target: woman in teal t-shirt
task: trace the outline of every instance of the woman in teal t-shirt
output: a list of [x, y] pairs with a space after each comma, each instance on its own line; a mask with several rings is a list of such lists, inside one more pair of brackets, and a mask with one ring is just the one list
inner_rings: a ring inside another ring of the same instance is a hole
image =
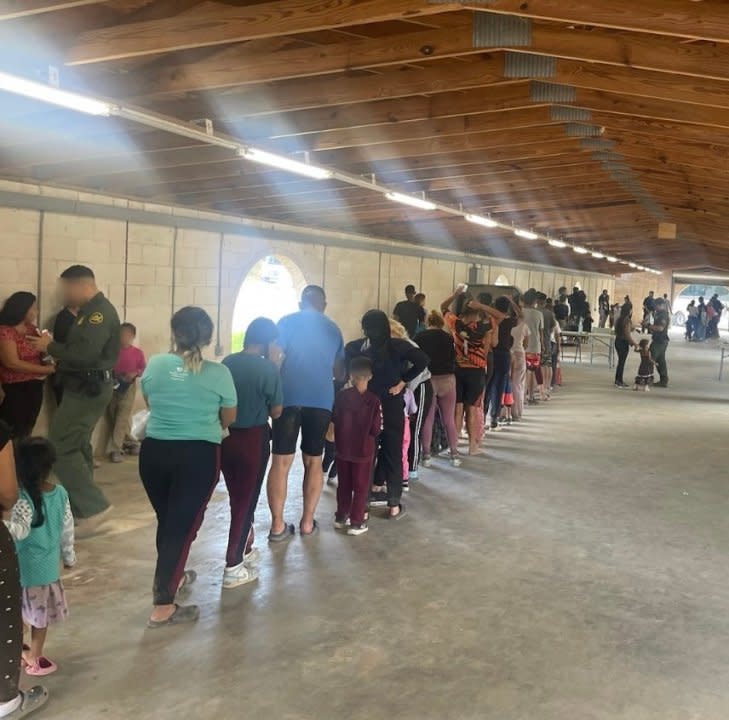
[[147, 625], [151, 628], [196, 621], [199, 615], [198, 606], [180, 606], [175, 603], [177, 592], [197, 579], [195, 571], [184, 571], [190, 547], [198, 532], [210, 497], [218, 481], [220, 444], [223, 432], [236, 418], [237, 394], [230, 371], [223, 365], [202, 359], [202, 350], [212, 342], [213, 322], [204, 309], [185, 306], [172, 316], [171, 327], [175, 343], [175, 352], [152, 357], [141, 380], [142, 391], [150, 410], [146, 436], [141, 448], [139, 466], [141, 479], [158, 519], [157, 542], [157, 560], [153, 590], [154, 608]]

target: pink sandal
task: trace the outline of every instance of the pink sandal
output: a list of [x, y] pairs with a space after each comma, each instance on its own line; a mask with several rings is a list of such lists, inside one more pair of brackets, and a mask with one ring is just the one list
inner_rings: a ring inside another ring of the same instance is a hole
[[58, 667], [55, 663], [44, 656], [40, 656], [34, 665], [26, 665], [25, 670], [26, 674], [33, 676], [45, 676], [53, 673], [57, 671]]

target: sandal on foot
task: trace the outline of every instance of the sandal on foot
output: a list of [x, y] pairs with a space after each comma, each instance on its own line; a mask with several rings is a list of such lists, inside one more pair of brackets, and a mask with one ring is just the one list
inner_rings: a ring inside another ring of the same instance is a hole
[[292, 524], [286, 524], [284, 530], [279, 533], [269, 532], [268, 537], [268, 541], [271, 543], [278, 543], [287, 541], [291, 539], [295, 534], [295, 526]]
[[312, 530], [309, 532], [304, 532], [300, 526], [299, 531], [301, 536], [306, 537], [310, 537], [317, 534], [319, 531], [319, 525], [317, 521], [318, 520], [314, 520]]
[[20, 692], [21, 700], [21, 705], [5, 717], [11, 720], [18, 718], [22, 718], [39, 709], [46, 704], [48, 697], [48, 691], [43, 686], [36, 686], [29, 690]]
[[178, 594], [184, 591], [189, 591], [191, 585], [195, 583], [198, 577], [196, 571], [192, 570], [186, 570], [183, 575], [178, 588]]
[[40, 656], [33, 665], [26, 664], [25, 669], [26, 674], [30, 676], [37, 676], [37, 677], [49, 675], [57, 671], [58, 667], [56, 664], [44, 656]]
[[405, 516], [407, 513], [405, 507], [401, 504], [398, 506], [400, 511], [397, 515], [388, 514], [388, 519], [391, 520], [398, 520]]
[[155, 629], [168, 626], [192, 623], [197, 621], [199, 617], [199, 607], [195, 605], [183, 606], [175, 605], [175, 610], [166, 620], [158, 621], [149, 619], [147, 625], [148, 629]]

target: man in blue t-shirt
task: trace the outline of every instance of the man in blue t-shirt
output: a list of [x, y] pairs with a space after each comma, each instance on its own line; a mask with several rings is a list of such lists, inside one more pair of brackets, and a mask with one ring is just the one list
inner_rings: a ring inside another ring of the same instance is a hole
[[325, 316], [326, 296], [322, 288], [311, 285], [303, 290], [300, 305], [301, 311], [282, 318], [279, 323], [279, 342], [284, 354], [281, 371], [284, 407], [283, 413], [273, 424], [272, 463], [268, 478], [268, 497], [272, 520], [269, 541], [280, 542], [292, 538], [296, 528], [284, 521], [284, 509], [287, 493], [288, 476], [296, 453], [296, 442], [301, 431], [301, 448], [304, 466], [303, 497], [303, 511], [300, 523], [300, 534], [311, 536], [318, 528], [314, 516], [323, 488], [322, 457], [325, 439], [331, 418], [334, 399], [333, 379], [343, 374], [344, 346], [341, 332], [336, 324]]

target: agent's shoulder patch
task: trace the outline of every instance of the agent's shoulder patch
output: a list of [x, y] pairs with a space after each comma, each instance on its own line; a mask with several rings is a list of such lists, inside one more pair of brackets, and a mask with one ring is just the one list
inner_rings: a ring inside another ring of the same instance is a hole
[[89, 317], [89, 323], [95, 325], [101, 324], [104, 320], [104, 315], [100, 312], [93, 312]]

